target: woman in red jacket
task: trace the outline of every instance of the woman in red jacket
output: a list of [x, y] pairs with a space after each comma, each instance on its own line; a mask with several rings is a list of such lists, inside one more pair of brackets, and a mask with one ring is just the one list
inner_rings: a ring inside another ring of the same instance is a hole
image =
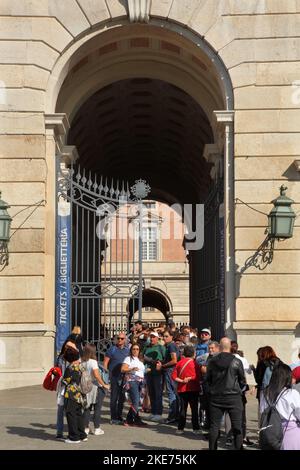
[[192, 418], [193, 434], [200, 434], [198, 410], [198, 403], [200, 387], [200, 381], [201, 375], [200, 368], [195, 360], [195, 350], [193, 346], [185, 346], [184, 349], [183, 357], [176, 365], [172, 374], [172, 379], [177, 382], [178, 386], [177, 391], [180, 402], [180, 410], [177, 434], [183, 434], [186, 421], [186, 416], [188, 404], [190, 405], [192, 413]]

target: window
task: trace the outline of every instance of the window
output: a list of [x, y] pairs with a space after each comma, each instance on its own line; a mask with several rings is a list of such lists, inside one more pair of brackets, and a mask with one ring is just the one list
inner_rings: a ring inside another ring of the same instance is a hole
[[157, 232], [157, 228], [155, 227], [145, 227], [144, 229], [143, 227], [142, 242], [142, 259], [146, 261], [156, 261], [158, 257], [158, 247]]
[[148, 209], [155, 209], [156, 205], [156, 203], [154, 202], [144, 202], [144, 207]]

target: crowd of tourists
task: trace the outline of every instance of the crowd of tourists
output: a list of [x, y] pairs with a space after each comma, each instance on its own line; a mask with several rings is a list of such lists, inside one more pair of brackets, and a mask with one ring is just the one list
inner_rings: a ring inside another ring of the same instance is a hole
[[[284, 450], [300, 450], [300, 361], [288, 366], [281, 361], [269, 345], [258, 349], [256, 366], [250, 365], [236, 342], [224, 337], [218, 342], [212, 339], [210, 328], [203, 328], [200, 332], [186, 325], [177, 330], [175, 322], [163, 323], [156, 328], [150, 329], [147, 324], [136, 321], [129, 335], [121, 331], [116, 337], [114, 343], [107, 351], [102, 364], [98, 363], [96, 347], [92, 344], [83, 343], [79, 327], [75, 327], [63, 346], [56, 365], [62, 373], [57, 385], [57, 439], [63, 439], [64, 419], [66, 415], [68, 427], [67, 443], [76, 444], [87, 440], [88, 434], [103, 435], [104, 431], [101, 427], [101, 409], [106, 395], [110, 390], [110, 412], [112, 425], [146, 427], [149, 421], [165, 425], [177, 424], [175, 433], [179, 435], [185, 433], [188, 405], [191, 410], [192, 433], [208, 438], [209, 450], [217, 450], [222, 422], [225, 427], [227, 446], [238, 450], [255, 445], [247, 436], [246, 406], [247, 402], [246, 393], [250, 389], [246, 379], [254, 373], [258, 406], [261, 445]], [[165, 389], [168, 400], [168, 415], [163, 419], [163, 397]], [[124, 417], [124, 405], [128, 400], [129, 410]], [[280, 428], [276, 428], [276, 418]], [[270, 425], [270, 418], [275, 421]]]

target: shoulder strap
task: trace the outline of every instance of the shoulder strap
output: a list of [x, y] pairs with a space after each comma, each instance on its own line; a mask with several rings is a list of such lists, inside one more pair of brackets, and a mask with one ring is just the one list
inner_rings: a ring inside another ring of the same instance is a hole
[[279, 400], [283, 394], [283, 393], [287, 390], [283, 389], [278, 396], [274, 404], [276, 406]]
[[271, 404], [267, 397], [266, 390], [267, 392], [267, 388], [263, 391], [264, 397], [268, 406], [272, 406], [276, 407], [277, 404], [279, 400], [285, 391], [285, 389], [282, 390], [279, 394], [276, 399], [273, 403], [272, 402]]
[[185, 363], [181, 369], [179, 374], [178, 375], [179, 378], [182, 378], [180, 377], [183, 372], [187, 366], [189, 364], [194, 360], [192, 359], [189, 360]]

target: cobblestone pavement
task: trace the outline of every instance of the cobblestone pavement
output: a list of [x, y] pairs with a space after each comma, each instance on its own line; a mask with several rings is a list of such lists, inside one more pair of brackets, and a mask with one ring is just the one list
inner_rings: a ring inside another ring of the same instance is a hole
[[[189, 414], [188, 423], [184, 435], [175, 435], [176, 426], [152, 423], [148, 420], [149, 425], [145, 428], [128, 428], [116, 425], [109, 425], [109, 398], [105, 399], [102, 416], [103, 417], [101, 426], [106, 434], [99, 436], [89, 435], [88, 441], [74, 446], [68, 445], [55, 439], [56, 431], [55, 427], [56, 417], [56, 394], [45, 390], [40, 386], [30, 387], [0, 391], [0, 450], [38, 450], [68, 450], [72, 449], [97, 450], [154, 450], [166, 450], [175, 449], [190, 450], [208, 449], [208, 443], [204, 436], [196, 436], [192, 434]], [[257, 440], [257, 402], [253, 396], [249, 396], [247, 408], [248, 426], [248, 435], [256, 444]], [[225, 442], [223, 434], [220, 441], [220, 450], [225, 448]], [[147, 414], [142, 414], [142, 418], [147, 421]], [[65, 425], [65, 434], [67, 434], [67, 426]]]

